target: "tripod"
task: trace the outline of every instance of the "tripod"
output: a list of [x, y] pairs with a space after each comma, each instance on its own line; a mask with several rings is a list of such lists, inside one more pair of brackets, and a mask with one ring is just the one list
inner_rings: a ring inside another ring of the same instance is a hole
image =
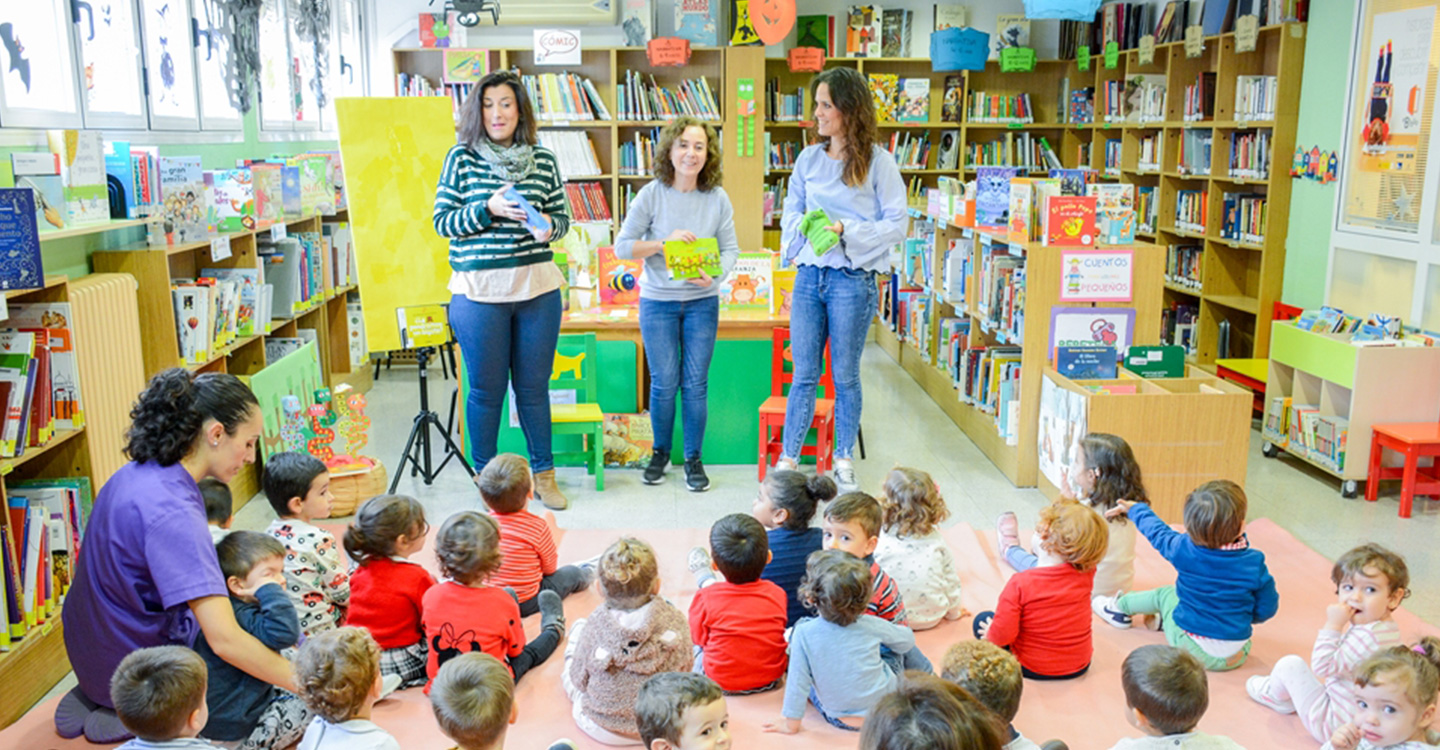
[[[415, 349], [419, 374], [420, 410], [416, 416], [399, 465], [389, 489], [390, 494], [395, 493], [407, 462], [412, 463], [411, 476], [421, 476], [426, 485], [432, 484], [434, 479], [452, 458], [457, 459], [471, 477], [475, 476], [474, 470], [454, 441], [449, 431], [434, 412], [430, 410], [428, 395], [428, 358], [436, 353], [436, 347], [427, 346]], [[430, 426], [439, 430], [446, 446], [445, 458], [432, 469]]]

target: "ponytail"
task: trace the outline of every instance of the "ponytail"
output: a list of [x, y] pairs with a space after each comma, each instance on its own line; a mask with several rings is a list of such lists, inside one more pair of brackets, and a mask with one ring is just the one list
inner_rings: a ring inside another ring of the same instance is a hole
[[126, 433], [125, 454], [133, 461], [141, 463], [153, 461], [163, 466], [173, 466], [191, 452], [207, 420], [214, 419], [223, 426], [227, 435], [233, 435], [258, 406], [258, 400], [248, 387], [233, 375], [222, 373], [194, 374], [183, 368], [171, 368], [156, 374], [139, 396], [131, 411], [132, 424]]
[[787, 511], [787, 517], [783, 527], [797, 532], [808, 528], [816, 512], [818, 504], [832, 500], [837, 495], [837, 486], [831, 478], [821, 475], [806, 475], [797, 471], [775, 470], [767, 474], [765, 481], [771, 503], [775, 508]]

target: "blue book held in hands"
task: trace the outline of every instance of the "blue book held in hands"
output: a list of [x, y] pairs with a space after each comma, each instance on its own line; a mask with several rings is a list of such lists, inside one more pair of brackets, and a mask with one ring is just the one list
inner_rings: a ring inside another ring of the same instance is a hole
[[526, 214], [525, 226], [536, 232], [541, 232], [550, 226], [546, 218], [512, 185], [504, 194], [507, 199], [519, 204]]

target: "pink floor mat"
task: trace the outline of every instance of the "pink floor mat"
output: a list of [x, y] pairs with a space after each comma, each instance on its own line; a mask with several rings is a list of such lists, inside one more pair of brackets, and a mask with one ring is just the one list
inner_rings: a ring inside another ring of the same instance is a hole
[[[1249, 525], [1250, 544], [1263, 551], [1280, 590], [1281, 605], [1278, 617], [1256, 628], [1254, 646], [1246, 666], [1231, 673], [1210, 674], [1211, 707], [1199, 727], [1202, 731], [1230, 736], [1251, 749], [1318, 747], [1293, 716], [1280, 716], [1248, 700], [1243, 687], [1246, 676], [1267, 672], [1285, 653], [1308, 655], [1334, 591], [1329, 579], [1331, 563], [1265, 518]], [[1138, 629], [1121, 631], [1094, 620], [1095, 654], [1089, 674], [1068, 682], [1027, 682], [1016, 727], [1033, 740], [1065, 739], [1074, 750], [1108, 749], [1117, 739], [1137, 733], [1126, 723], [1119, 670], [1126, 653], [1142, 644], [1163, 643], [1163, 634]], [[510, 729], [506, 747], [542, 748], [561, 736], [573, 739], [583, 748], [605, 747], [586, 738], [573, 723], [560, 678], [563, 663], [559, 652], [546, 663], [528, 674], [518, 687], [519, 722]], [[800, 734], [792, 737], [761, 733], [761, 723], [778, 717], [783, 693], [728, 698], [734, 747], [784, 749], [854, 747], [857, 736], [830, 727], [810, 708]], [[996, 558], [993, 535], [959, 523], [944, 533], [955, 553], [965, 586], [965, 602], [971, 611], [991, 609], [1011, 570]], [[376, 705], [374, 719], [394, 734], [406, 750], [441, 750], [454, 746], [439, 732], [424, 694], [412, 688]], [[664, 594], [684, 610], [695, 590], [685, 562], [689, 548], [707, 543], [708, 529], [649, 530], [635, 534], [658, 548]], [[82, 740], [64, 741], [55, 735], [51, 720], [55, 701], [46, 701], [0, 734], [0, 748], [34, 749], [95, 747]], [[612, 530], [559, 530], [561, 560], [572, 561], [596, 556], [620, 534]], [[969, 617], [919, 634], [917, 642], [938, 669], [945, 651], [955, 641], [972, 638]], [[1174, 572], [1145, 542], [1137, 545], [1137, 588], [1173, 583]], [[566, 599], [566, 613], [571, 622], [586, 615], [601, 602], [593, 591]], [[1421, 635], [1440, 632], [1402, 609], [1396, 616], [1407, 642]], [[428, 548], [414, 558], [434, 571], [434, 559]], [[538, 615], [526, 623], [532, 637], [538, 630]]]

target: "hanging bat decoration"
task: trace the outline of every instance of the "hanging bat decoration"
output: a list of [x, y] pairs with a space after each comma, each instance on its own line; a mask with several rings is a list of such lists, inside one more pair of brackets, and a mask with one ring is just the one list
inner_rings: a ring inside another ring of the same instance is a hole
[[[490, 13], [493, 25], [497, 25], [501, 12], [501, 5], [499, 0], [444, 0], [443, 11], [455, 11], [457, 15], [456, 19], [463, 27], [473, 27], [478, 25], [482, 13]], [[435, 0], [430, 0], [430, 5], [434, 5]]]
[[19, 76], [27, 91], [30, 92], [30, 60], [24, 56], [24, 47], [14, 33], [13, 24], [8, 23], [0, 23], [0, 43], [3, 43], [9, 57], [9, 71], [18, 71]]
[[294, 21], [298, 38], [303, 42], [310, 44], [313, 55], [315, 73], [310, 82], [310, 87], [315, 95], [317, 108], [324, 108], [328, 100], [328, 88], [327, 84], [329, 63], [328, 48], [330, 40], [331, 16], [331, 7], [330, 0], [299, 0], [299, 15]]

